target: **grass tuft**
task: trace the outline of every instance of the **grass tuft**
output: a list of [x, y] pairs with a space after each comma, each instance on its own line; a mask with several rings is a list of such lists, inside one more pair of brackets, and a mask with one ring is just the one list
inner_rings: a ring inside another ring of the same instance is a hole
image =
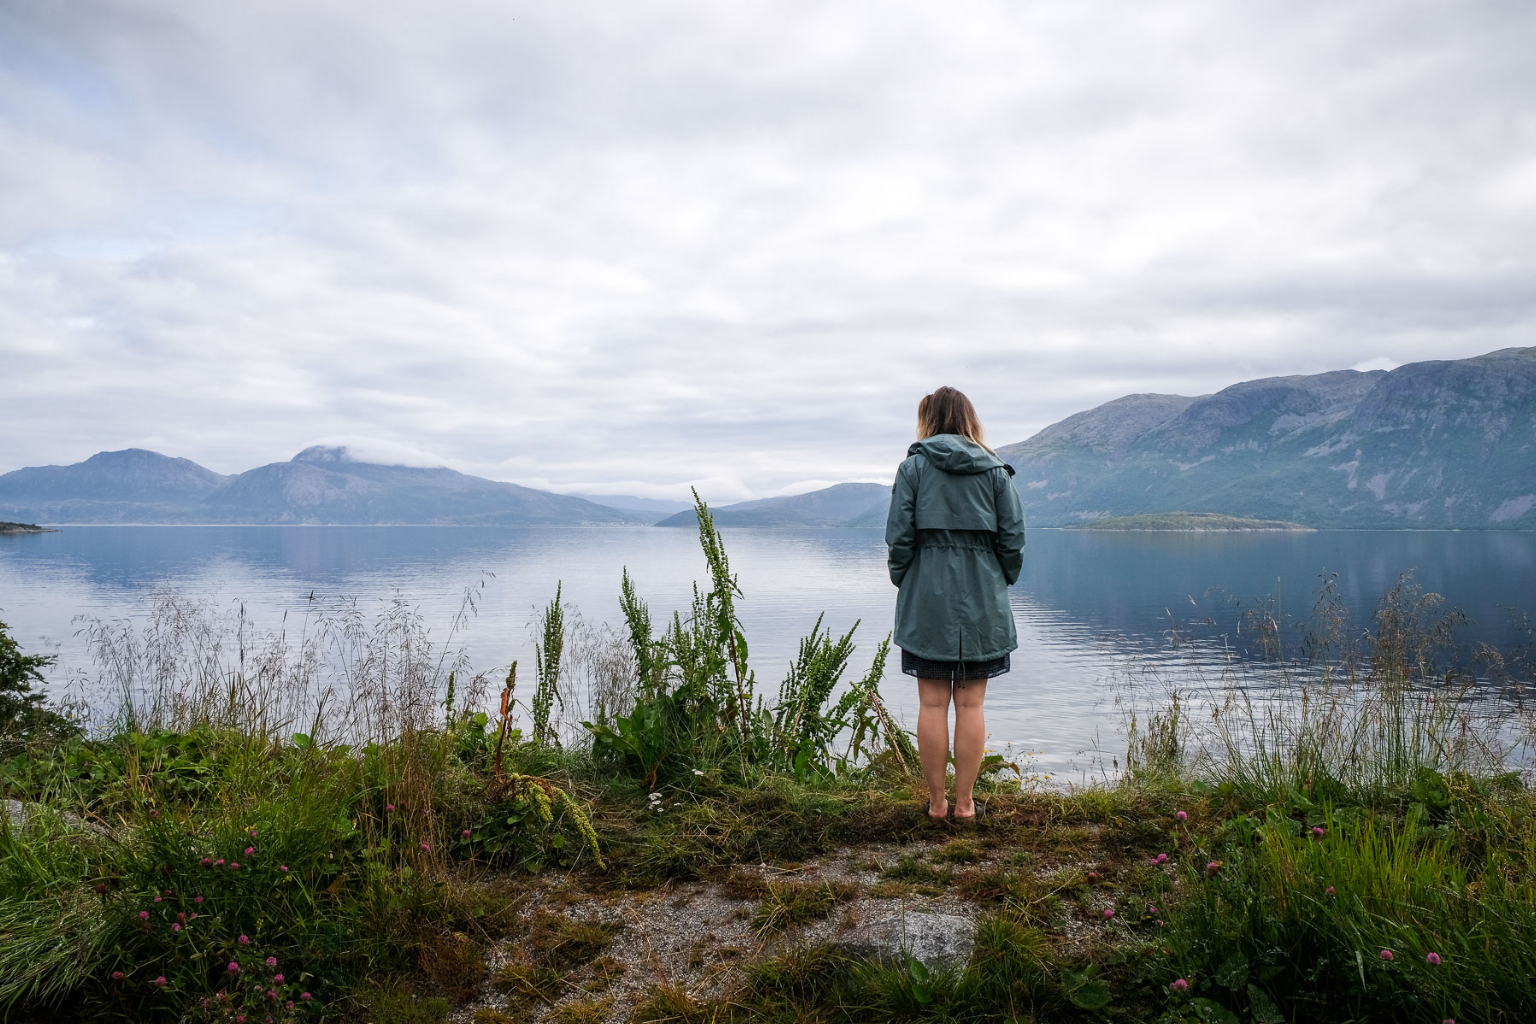
[[365, 996], [362, 1000], [367, 1015], [366, 1019], [373, 1024], [440, 1024], [447, 1019], [450, 1008], [449, 1001], [438, 997], [419, 997], [412, 986], [402, 983], [391, 983]]
[[651, 987], [640, 1000], [629, 1017], [629, 1024], [715, 1024], [720, 1018], [720, 1009], [694, 998], [682, 986], [674, 984], [662, 984]]
[[882, 868], [880, 872], [882, 878], [894, 881], [936, 887], [947, 885], [952, 879], [952, 874], [949, 870], [935, 867], [909, 854], [904, 854], [896, 863]]
[[420, 965], [423, 971], [449, 999], [456, 1003], [467, 1002], [480, 992], [488, 973], [480, 946], [461, 933], [447, 933], [424, 945], [419, 955]]
[[981, 853], [973, 842], [963, 839], [953, 839], [931, 853], [929, 858], [936, 862], [948, 864], [972, 864], [981, 858]]
[[858, 890], [849, 882], [807, 882], [779, 881], [769, 883], [753, 921], [754, 926], [761, 931], [773, 931], [827, 917], [838, 904], [853, 897]]
[[573, 1001], [562, 1004], [553, 1009], [543, 1020], [548, 1024], [601, 1024], [608, 1019], [613, 1001], [606, 999], [591, 1001]]

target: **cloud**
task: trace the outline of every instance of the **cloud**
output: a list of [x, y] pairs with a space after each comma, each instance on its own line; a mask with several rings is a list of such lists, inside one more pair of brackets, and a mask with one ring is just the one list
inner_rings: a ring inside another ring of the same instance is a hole
[[1522, 101], [1536, 90], [1536, 10], [1524, 3], [1174, 4], [598, 3], [182, 4], [164, 0], [87, 0], [70, 8], [27, 0], [0, 7], [0, 357], [7, 369], [0, 471], [145, 442], [228, 473], [289, 456], [318, 439], [344, 439], [534, 486], [674, 495], [701, 480], [733, 499], [779, 493], [806, 480], [885, 479], [906, 448], [917, 398], [941, 382], [969, 391], [999, 444], [1131, 390], [1202, 394], [1250, 377], [1453, 357], [1529, 342], [1536, 317], [1532, 139]]
[[434, 468], [446, 466], [446, 460], [412, 445], [390, 440], [351, 436], [333, 436], [316, 440], [315, 447], [340, 449], [340, 461], [424, 468]]

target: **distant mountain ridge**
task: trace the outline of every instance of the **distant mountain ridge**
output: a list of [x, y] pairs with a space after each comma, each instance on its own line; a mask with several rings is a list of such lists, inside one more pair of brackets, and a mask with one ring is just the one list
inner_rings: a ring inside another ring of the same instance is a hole
[[567, 496], [580, 498], [615, 509], [645, 513], [653, 518], [657, 515], [669, 515], [691, 508], [691, 502], [686, 500], [649, 498], [630, 495], [609, 495], [575, 492], [568, 492]]
[[[1536, 351], [1535, 347], [1506, 349], [1471, 358], [1410, 363], [1389, 371], [1334, 371], [1240, 382], [1209, 396], [1131, 394], [1054, 423], [1025, 441], [997, 449], [1018, 472], [1014, 479], [1031, 526], [1070, 526], [1110, 517], [1190, 513], [1288, 521], [1316, 528], [1536, 528]], [[659, 500], [556, 494], [440, 469], [355, 462], [346, 449], [313, 447], [286, 461], [226, 477], [191, 462], [140, 449], [100, 453], [72, 466], [31, 467], [0, 475], [0, 519], [44, 523], [260, 523], [557, 525], [650, 522], [667, 510]], [[883, 526], [890, 492], [886, 484], [844, 483], [808, 493], [743, 502], [712, 509], [720, 526], [791, 527]], [[691, 508], [656, 524], [689, 528], [697, 524]]]
[[[1016, 468], [1014, 480], [1031, 526], [1064, 527], [1123, 517], [1180, 515], [1282, 521], [1312, 528], [1377, 529], [1536, 529], [1536, 348], [1516, 348], [1465, 359], [1417, 362], [1389, 371], [1342, 370], [1244, 381], [1207, 396], [1130, 394], [1052, 424], [1024, 442], [1002, 446], [997, 453]], [[884, 527], [890, 489], [880, 484], [865, 492], [839, 491], [856, 485], [842, 484], [806, 494], [722, 506], [712, 510], [721, 526], [811, 526]], [[694, 526], [691, 510], [657, 525]], [[857, 501], [837, 508], [839, 495], [857, 494]], [[862, 512], [850, 509], [869, 498]]]
[[100, 453], [72, 466], [31, 467], [0, 475], [0, 518], [49, 523], [150, 523], [516, 525], [573, 525], [649, 522], [650, 517], [577, 498], [467, 475], [445, 468], [422, 468], [352, 461], [345, 449], [316, 446], [304, 450], [288, 462], [273, 463], [227, 478], [189, 461], [141, 449]]
[[229, 479], [184, 458], [171, 458], [143, 449], [127, 449], [122, 451], [99, 453], [80, 463], [64, 467], [52, 466], [24, 468], [2, 476], [4, 492], [25, 493], [37, 499], [146, 502], [154, 504], [200, 500]]
[[[891, 485], [871, 483], [842, 483], [815, 491], [794, 495], [754, 500], [711, 508], [710, 512], [718, 527], [837, 527], [863, 524], [854, 521], [876, 511], [883, 526]], [[690, 509], [667, 518], [655, 525], [666, 527], [697, 527], [696, 511]]]
[[1246, 381], [1207, 396], [1131, 395], [1064, 419], [1022, 442], [997, 449], [1017, 470], [1015, 480], [1032, 526], [1064, 526], [1110, 517], [1188, 510], [1287, 521], [1325, 528], [1536, 528], [1536, 348], [1518, 348], [1466, 359], [1405, 364], [1392, 371], [1340, 371]]

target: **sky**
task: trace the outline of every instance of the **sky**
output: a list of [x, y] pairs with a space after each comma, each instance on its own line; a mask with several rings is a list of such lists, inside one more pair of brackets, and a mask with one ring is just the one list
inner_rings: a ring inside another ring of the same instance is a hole
[[230, 473], [289, 458], [311, 443], [343, 444], [374, 460], [437, 465], [553, 490], [732, 500], [889, 477], [912, 437], [917, 399], [942, 383], [969, 393], [994, 444], [1015, 442], [1066, 416], [1130, 392], [1201, 394], [1256, 377], [1462, 357], [1536, 342], [1536, 6], [1526, 0], [1208, 2], [609, 2], [265, 0], [0, 0], [0, 469], [78, 461], [100, 450], [143, 446]]

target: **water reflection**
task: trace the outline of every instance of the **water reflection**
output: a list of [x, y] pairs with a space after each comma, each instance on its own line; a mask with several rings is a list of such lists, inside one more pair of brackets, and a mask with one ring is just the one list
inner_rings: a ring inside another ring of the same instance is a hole
[[[1034, 763], [1051, 772], [1098, 771], [1098, 750], [1116, 757], [1124, 748], [1117, 684], [1138, 676], [1194, 685], [1220, 676], [1226, 658], [1248, 655], [1239, 624], [1244, 611], [1260, 605], [1305, 618], [1323, 572], [1337, 572], [1340, 598], [1357, 624], [1366, 624], [1378, 600], [1406, 570], [1473, 620], [1462, 639], [1509, 647], [1526, 639], [1511, 623], [1507, 609], [1525, 606], [1536, 555], [1536, 535], [1525, 533], [1338, 532], [1290, 534], [1118, 534], [1036, 530], [1030, 533], [1023, 576], [1010, 595], [1021, 639], [1012, 674], [992, 682], [988, 705], [993, 745], [1043, 752]], [[472, 663], [484, 669], [533, 657], [528, 625], [535, 607], [552, 596], [557, 581], [590, 621], [618, 621], [618, 580], [627, 566], [658, 621], [686, 608], [704, 565], [691, 531], [649, 528], [537, 529], [397, 527], [89, 527], [36, 536], [0, 538], [0, 613], [28, 648], [57, 650], [66, 670], [87, 664], [74, 616], [142, 617], [144, 596], [164, 587], [222, 602], [241, 600], [258, 623], [275, 623], [282, 613], [343, 594], [376, 603], [400, 591], [445, 629], [468, 587], [485, 582], [467, 641]], [[892, 619], [895, 592], [887, 580], [880, 531], [726, 531], [726, 543], [746, 596], [740, 607], [752, 641], [752, 666], [770, 694], [819, 613], [839, 632], [862, 620], [851, 673], [863, 673]], [[887, 694], [909, 723], [915, 720], [915, 686], [888, 668]], [[1203, 642], [1177, 650], [1168, 640], [1173, 629]], [[1285, 680], [1256, 666], [1249, 678], [1282, 687]]]

